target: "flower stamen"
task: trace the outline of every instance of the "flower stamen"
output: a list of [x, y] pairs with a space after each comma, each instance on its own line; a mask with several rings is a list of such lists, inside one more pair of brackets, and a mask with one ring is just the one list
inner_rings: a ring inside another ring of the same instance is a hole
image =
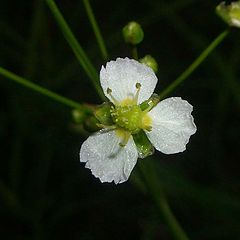
[[131, 132], [126, 131], [118, 129], [117, 132], [117, 133], [122, 139], [122, 140], [119, 144], [120, 147], [124, 147], [126, 146], [131, 135]]
[[135, 86], [137, 90], [135, 95], [133, 99], [134, 102], [137, 106], [140, 91], [141, 87], [141, 84], [137, 82]]
[[107, 89], [107, 93], [110, 97], [112, 101], [112, 102], [114, 105], [118, 105], [119, 103], [118, 99], [117, 101], [116, 99], [112, 94], [112, 89], [108, 88]]

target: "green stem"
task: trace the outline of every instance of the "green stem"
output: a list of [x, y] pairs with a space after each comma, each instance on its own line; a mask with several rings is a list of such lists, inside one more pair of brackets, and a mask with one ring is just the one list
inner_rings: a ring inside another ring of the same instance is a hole
[[138, 51], [136, 46], [131, 46], [131, 50], [132, 56], [135, 60], [138, 60]]
[[61, 13], [54, 1], [55, 0], [46, 0], [46, 4], [47, 3], [55, 18], [55, 19], [59, 26], [65, 38], [69, 44], [78, 60], [80, 64], [83, 68], [90, 79], [97, 92], [102, 99], [105, 100], [105, 97], [100, 86], [98, 74], [96, 70], [93, 66], [83, 49], [75, 37]]
[[74, 101], [64, 97], [51, 91], [36, 84], [31, 82], [26, 79], [19, 76], [1, 67], [0, 68], [0, 74], [8, 79], [13, 81], [19, 84], [32, 90], [50, 98], [67, 106], [73, 108], [78, 109], [86, 113], [90, 113], [93, 111], [87, 107]]
[[157, 197], [156, 200], [156, 202], [158, 206], [161, 211], [164, 222], [166, 223], [174, 238], [174, 239], [179, 240], [188, 240], [188, 238], [176, 219], [171, 210], [166, 198], [165, 197], [162, 192], [162, 195]]
[[186, 234], [178, 222], [171, 210], [167, 200], [163, 191], [159, 183], [159, 181], [158, 177], [156, 173], [156, 167], [152, 164], [148, 164], [148, 166], [145, 165], [147, 164], [139, 164], [140, 166], [140, 172], [143, 177], [144, 182], [148, 190], [155, 202], [165, 223], [168, 227], [169, 231], [171, 232], [172, 236], [175, 240], [188, 240], [188, 238]]
[[92, 26], [97, 42], [99, 46], [99, 48], [101, 52], [103, 59], [106, 60], [108, 59], [108, 55], [105, 44], [98, 25], [92, 9], [90, 4], [89, 0], [83, 0], [84, 5], [90, 22]]
[[160, 98], [160, 99], [164, 98], [171, 92], [176, 89], [177, 86], [179, 85], [190, 76], [195, 69], [200, 65], [215, 48], [223, 41], [228, 34], [230, 30], [226, 30], [223, 32], [215, 38], [211, 44], [206, 48], [192, 64], [175, 80], [165, 89], [159, 94]]

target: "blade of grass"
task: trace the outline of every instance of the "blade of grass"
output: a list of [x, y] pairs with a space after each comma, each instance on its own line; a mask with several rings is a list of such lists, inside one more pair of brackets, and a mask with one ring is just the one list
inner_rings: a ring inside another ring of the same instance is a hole
[[84, 6], [85, 8], [90, 22], [96, 38], [100, 51], [104, 60], [106, 60], [108, 59], [108, 55], [104, 41], [102, 36], [98, 25], [95, 17], [89, 0], [83, 0]]
[[57, 6], [53, 0], [46, 0], [46, 2], [50, 9], [65, 38], [69, 44], [73, 51], [80, 64], [90, 79], [94, 87], [101, 98], [103, 100], [105, 100], [105, 97], [100, 86], [98, 74], [96, 70], [93, 66], [91, 62], [83, 49], [75, 37]]

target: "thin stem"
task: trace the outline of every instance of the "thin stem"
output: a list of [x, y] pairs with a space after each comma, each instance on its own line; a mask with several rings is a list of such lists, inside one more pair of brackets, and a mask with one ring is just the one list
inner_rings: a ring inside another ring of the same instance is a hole
[[195, 69], [200, 65], [215, 48], [223, 41], [228, 34], [230, 30], [226, 30], [223, 32], [215, 38], [211, 44], [206, 48], [192, 64], [175, 80], [165, 89], [159, 94], [160, 98], [161, 99], [165, 97], [171, 92], [176, 89], [177, 86], [179, 85], [190, 76]]
[[156, 173], [156, 168], [153, 164], [149, 164], [147, 170], [146, 168], [146, 164], [140, 164], [140, 172], [143, 178], [145, 184], [148, 190], [155, 202], [165, 223], [168, 227], [169, 231], [171, 232], [172, 236], [175, 240], [188, 240], [188, 238], [186, 234], [182, 228], [181, 227], [176, 218], [172, 212], [169, 205], [164, 193], [159, 183], [159, 181], [158, 177]]
[[179, 224], [176, 218], [173, 214], [168, 203], [166, 198], [163, 193], [159, 196], [159, 194], [156, 198], [156, 203], [161, 211], [163, 219], [168, 226], [175, 240], [188, 240], [188, 238], [183, 230]]
[[98, 74], [96, 70], [93, 66], [83, 49], [75, 37], [57, 6], [54, 1], [55, 0], [46, 0], [46, 4], [47, 3], [55, 18], [55, 19], [59, 26], [65, 38], [69, 44], [73, 51], [79, 62], [92, 82], [92, 83], [100, 97], [101, 97], [104, 101], [105, 97], [99, 84], [99, 79]]
[[138, 60], [138, 51], [136, 46], [131, 46], [131, 50], [132, 56], [135, 60]]
[[90, 22], [92, 26], [97, 42], [99, 46], [99, 48], [101, 52], [103, 59], [106, 60], [108, 59], [108, 55], [104, 41], [102, 36], [98, 25], [92, 9], [90, 4], [89, 0], [83, 0], [84, 5]]
[[64, 97], [58, 94], [40, 86], [27, 80], [27, 79], [21, 77], [1, 67], [0, 68], [0, 74], [8, 79], [13, 81], [19, 84], [32, 90], [50, 98], [65, 105], [69, 107], [78, 109], [86, 113], [90, 113], [92, 112], [91, 109], [85, 106], [74, 101]]

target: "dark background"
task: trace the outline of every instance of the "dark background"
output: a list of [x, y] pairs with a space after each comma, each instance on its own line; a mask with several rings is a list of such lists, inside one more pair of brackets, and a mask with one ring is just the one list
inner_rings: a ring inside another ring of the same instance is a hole
[[[172, 239], [152, 198], [137, 182], [135, 177], [138, 166], [134, 170], [128, 182], [119, 185], [101, 184], [79, 161], [79, 148], [86, 137], [79, 134], [72, 120], [69, 108], [22, 87], [0, 76], [0, 239], [7, 239], [113, 239], [117, 240], [128, 239], [159, 239], [164, 240]], [[198, 240], [240, 239], [240, 179], [239, 175], [240, 99], [239, 67], [240, 63], [240, 30], [233, 30], [227, 38], [203, 63], [171, 96], [180, 96], [190, 102], [194, 107], [193, 115], [198, 129], [197, 133], [192, 136], [185, 152], [173, 155], [165, 155], [157, 152], [154, 156], [138, 161], [138, 165], [146, 165], [155, 163], [159, 179], [159, 184], [163, 186], [174, 213], [190, 238]], [[169, 1], [146, 0], [130, 1], [91, 0], [92, 6], [104, 37], [111, 58], [130, 56], [129, 48], [124, 44], [121, 34], [122, 27], [130, 20], [135, 20], [142, 24], [146, 36], [139, 48], [140, 58], [149, 53], [155, 57], [159, 65], [157, 93], [159, 92], [179, 75], [207, 46], [215, 37], [227, 27], [215, 14], [215, 6], [220, 2], [216, 1], [173, 0]], [[93, 89], [89, 80], [70, 49], [44, 1], [12, 1], [0, 0], [0, 66], [27, 78], [38, 84], [77, 101], [96, 104], [101, 103]], [[61, 1], [56, 2], [79, 41], [98, 70], [104, 62], [101, 57], [95, 38], [85, 12], [82, 1]]]

